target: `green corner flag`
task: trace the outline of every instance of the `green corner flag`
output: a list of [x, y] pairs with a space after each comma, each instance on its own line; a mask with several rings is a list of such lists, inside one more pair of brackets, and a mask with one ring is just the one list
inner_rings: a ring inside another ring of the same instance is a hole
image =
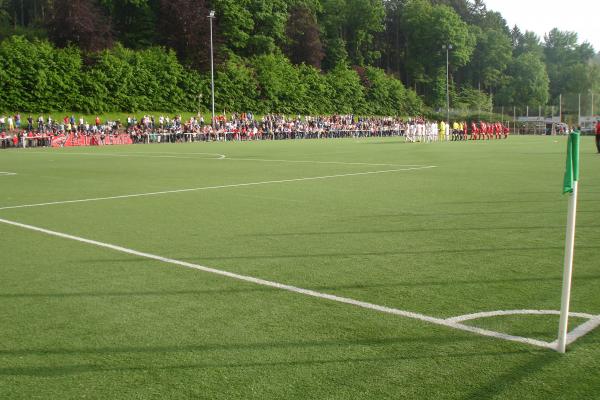
[[576, 131], [569, 135], [567, 151], [567, 155], [566, 168], [563, 187], [563, 193], [573, 193], [574, 186], [574, 182], [579, 181], [579, 158], [580, 136], [580, 132]]
[[568, 342], [568, 326], [570, 303], [570, 298], [573, 269], [573, 259], [575, 247], [575, 237], [577, 206], [579, 171], [579, 160], [580, 132], [576, 131], [569, 135], [567, 151], [567, 158], [565, 175], [563, 187], [563, 193], [570, 193], [567, 223], [567, 230], [565, 244], [565, 256], [563, 278], [563, 284], [559, 328], [557, 344], [556, 350], [561, 353], [565, 353]]

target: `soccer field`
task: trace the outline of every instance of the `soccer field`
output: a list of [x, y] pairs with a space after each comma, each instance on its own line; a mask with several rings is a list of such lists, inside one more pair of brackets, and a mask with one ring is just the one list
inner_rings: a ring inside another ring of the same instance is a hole
[[561, 194], [567, 138], [545, 137], [515, 137], [499, 141], [409, 144], [399, 139], [207, 143], [0, 151], [0, 398], [5, 399], [184, 399], [588, 399], [600, 397], [600, 327], [600, 259], [600, 157], [593, 152], [592, 138], [582, 138], [582, 167], [570, 326], [573, 341], [564, 356], [550, 349], [557, 336], [563, 265], [567, 197]]

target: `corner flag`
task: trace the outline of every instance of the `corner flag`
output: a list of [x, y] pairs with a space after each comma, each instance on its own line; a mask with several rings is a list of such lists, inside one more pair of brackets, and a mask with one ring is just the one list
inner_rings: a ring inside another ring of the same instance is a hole
[[579, 162], [580, 132], [576, 131], [569, 135], [567, 150], [567, 158], [565, 175], [563, 185], [563, 194], [570, 193], [569, 204], [565, 249], [565, 253], [561, 307], [557, 351], [561, 353], [565, 353], [567, 344], [568, 322], [573, 264], [577, 204], [579, 171]]
[[567, 157], [566, 168], [563, 187], [563, 193], [573, 193], [574, 187], [574, 183], [579, 180], [579, 158], [580, 136], [580, 132], [574, 132], [569, 135], [567, 150]]

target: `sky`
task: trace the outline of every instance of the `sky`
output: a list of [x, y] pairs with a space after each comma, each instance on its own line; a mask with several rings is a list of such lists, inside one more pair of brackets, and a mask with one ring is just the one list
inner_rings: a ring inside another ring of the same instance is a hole
[[522, 32], [526, 30], [533, 31], [543, 40], [543, 36], [553, 28], [557, 28], [564, 31], [573, 31], [578, 33], [580, 43], [587, 41], [592, 44], [596, 52], [600, 52], [600, 0], [564, 0], [560, 1], [554, 0], [485, 0], [486, 9], [500, 12], [507, 21], [508, 26], [512, 28], [516, 24]]

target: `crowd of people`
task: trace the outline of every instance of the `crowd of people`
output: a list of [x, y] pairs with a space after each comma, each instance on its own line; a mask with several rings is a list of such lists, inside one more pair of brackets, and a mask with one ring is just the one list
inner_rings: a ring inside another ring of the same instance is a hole
[[428, 121], [421, 118], [410, 120], [404, 130], [407, 141], [418, 142], [453, 141], [479, 140], [508, 139], [510, 132], [510, 127], [499, 122], [493, 123], [487, 123], [483, 121], [476, 122], [472, 121], [470, 130], [467, 122], [460, 122], [456, 121], [451, 124], [444, 121], [439, 122], [435, 121]]
[[24, 121], [19, 113], [11, 116], [0, 115], [0, 145], [2, 148], [13, 147], [28, 147], [51, 146], [55, 143], [57, 138], [62, 138], [63, 144], [69, 135], [76, 137], [84, 136], [94, 140], [89, 143], [102, 144], [106, 137], [118, 135], [121, 127], [119, 121], [108, 121], [102, 122], [99, 116], [91, 123], [86, 120], [82, 117], [76, 120], [74, 116], [66, 116], [61, 120], [54, 120], [51, 116], [45, 117], [42, 114], [35, 119], [30, 114]]
[[[113, 138], [126, 136], [131, 143], [169, 143], [201, 141], [312, 139], [337, 138], [386, 137], [399, 136], [410, 142], [422, 142], [506, 139], [510, 133], [509, 127], [500, 123], [473, 122], [469, 123], [457, 121], [449, 124], [443, 121], [429, 121], [421, 117], [407, 120], [397, 117], [362, 117], [351, 115], [314, 116], [298, 116], [292, 117], [275, 114], [268, 114], [258, 119], [251, 113], [235, 113], [228, 116], [224, 114], [216, 116], [214, 123], [205, 121], [202, 115], [193, 116], [186, 120], [179, 115], [173, 117], [162, 115], [158, 117], [146, 115], [139, 119], [128, 116], [124, 125], [119, 121], [102, 121], [99, 116], [89, 123], [84, 117], [66, 116], [60, 121], [40, 115], [36, 120], [30, 114], [24, 121], [19, 113], [11, 116], [0, 116], [0, 139], [2, 148], [11, 147], [59, 146], [69, 143], [78, 143], [72, 145], [96, 145], [124, 143]], [[75, 139], [68, 143], [67, 138]]]

